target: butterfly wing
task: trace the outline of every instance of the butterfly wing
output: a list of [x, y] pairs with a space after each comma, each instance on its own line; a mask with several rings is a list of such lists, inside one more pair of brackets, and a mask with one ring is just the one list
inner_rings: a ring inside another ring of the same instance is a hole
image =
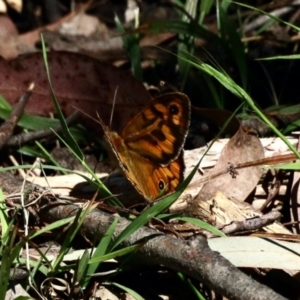
[[128, 149], [122, 138], [117, 133], [108, 131], [106, 129], [106, 139], [109, 144], [113, 154], [117, 160], [121, 169], [125, 175], [131, 182], [138, 192], [141, 193], [148, 202], [152, 202], [158, 198], [168, 194], [173, 193], [184, 178], [184, 171], [185, 167], [183, 157], [183, 151], [181, 151], [179, 156], [167, 166], [162, 166], [156, 162], [139, 155], [137, 152]]
[[161, 197], [174, 192], [178, 186], [183, 181], [184, 175], [184, 165], [182, 152], [178, 157], [167, 166], [162, 166], [140, 156], [134, 152], [130, 152], [130, 156], [127, 152], [126, 160], [122, 158], [122, 152], [119, 156], [121, 162], [122, 161], [121, 167], [126, 176], [131, 182], [138, 192], [141, 193], [148, 202], [152, 202]]
[[190, 122], [190, 101], [186, 95], [179, 93], [169, 93], [156, 98], [152, 101], [126, 125], [121, 135], [128, 149], [136, 152], [143, 157], [165, 166], [178, 157], [184, 144]]

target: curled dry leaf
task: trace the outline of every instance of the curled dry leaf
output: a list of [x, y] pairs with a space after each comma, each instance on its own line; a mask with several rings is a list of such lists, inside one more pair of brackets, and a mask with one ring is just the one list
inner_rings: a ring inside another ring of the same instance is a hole
[[[81, 109], [88, 115], [97, 120], [97, 112], [106, 124], [108, 125], [113, 103], [115, 97], [115, 104], [112, 129], [118, 131], [123, 128], [129, 119], [133, 116], [150, 100], [150, 96], [142, 84], [128, 72], [98, 61], [86, 56], [72, 53], [62, 52], [49, 52], [48, 57], [49, 65], [53, 86], [61, 107], [66, 116], [70, 115], [77, 108]], [[54, 112], [54, 108], [50, 94], [43, 59], [41, 53], [34, 53], [9, 62], [0, 57], [0, 93], [14, 106], [19, 95], [26, 89], [29, 82], [35, 82], [35, 87], [31, 99], [26, 107], [25, 112], [36, 115], [48, 116], [50, 112]], [[83, 116], [84, 124], [92, 130], [100, 132], [100, 126], [95, 122], [90, 120]]]
[[[208, 181], [202, 188], [197, 196], [192, 200], [187, 209], [186, 213], [190, 215], [197, 216], [201, 215], [199, 204], [200, 201], [207, 201], [213, 198], [216, 192], [218, 191], [225, 195], [228, 198], [243, 202], [256, 186], [262, 174], [261, 166], [255, 166], [237, 170], [236, 173], [230, 174], [230, 172], [226, 172], [226, 173]], [[239, 163], [257, 160], [264, 158], [264, 150], [258, 137], [241, 126], [238, 131], [229, 141], [224, 148], [218, 161], [208, 176], [213, 176], [214, 174], [218, 174], [232, 166]], [[233, 167], [233, 172], [235, 171]]]
[[[216, 191], [222, 192], [226, 197], [240, 201], [244, 201], [253, 190], [257, 184], [262, 174], [261, 166], [255, 166], [237, 170], [235, 174], [226, 173], [206, 183], [201, 190], [197, 198], [204, 200], [211, 199]], [[264, 158], [264, 150], [258, 137], [254, 134], [248, 131], [244, 127], [240, 127], [237, 133], [232, 137], [224, 148], [218, 161], [209, 175], [213, 175], [232, 166], [234, 171], [234, 165], [239, 163], [248, 162]]]

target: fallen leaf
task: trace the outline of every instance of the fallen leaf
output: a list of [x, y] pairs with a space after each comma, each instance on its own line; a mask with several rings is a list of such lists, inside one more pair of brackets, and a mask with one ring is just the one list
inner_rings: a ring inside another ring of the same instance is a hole
[[298, 253], [300, 252], [300, 245], [296, 243], [279, 241], [274, 239], [267, 239], [255, 237], [224, 237], [220, 238], [208, 239], [209, 247], [213, 250], [218, 252], [233, 264], [238, 267], [259, 268], [281, 269], [294, 270], [299, 270], [300, 262], [300, 257]]
[[[106, 124], [108, 124], [112, 108], [113, 102], [115, 101], [112, 129], [117, 131], [123, 128], [127, 121], [141, 109], [151, 98], [144, 86], [128, 72], [110, 65], [98, 61], [86, 56], [72, 53], [62, 52], [49, 52], [48, 59], [51, 76], [54, 89], [62, 110], [67, 117], [77, 108], [81, 109], [88, 115], [97, 120], [99, 114]], [[18, 97], [27, 87], [30, 82], [35, 82], [35, 87], [31, 99], [26, 107], [25, 112], [36, 115], [48, 116], [50, 112], [55, 112], [50, 94], [42, 54], [34, 53], [9, 62], [0, 57], [0, 92], [8, 102], [13, 105], [17, 102]], [[83, 116], [84, 124], [93, 130], [100, 130], [100, 126]]]
[[214, 195], [216, 191], [219, 191], [227, 197], [243, 202], [256, 186], [262, 174], [261, 166], [256, 166], [244, 168], [237, 170], [235, 175], [234, 165], [239, 163], [248, 162], [264, 158], [264, 150], [258, 137], [245, 129], [243, 126], [238, 131], [229, 141], [224, 148], [218, 161], [210, 173], [209, 176], [220, 173], [228, 168], [232, 167], [232, 173], [228, 172], [209, 181], [204, 185], [199, 194], [194, 201], [198, 201], [211, 199]]

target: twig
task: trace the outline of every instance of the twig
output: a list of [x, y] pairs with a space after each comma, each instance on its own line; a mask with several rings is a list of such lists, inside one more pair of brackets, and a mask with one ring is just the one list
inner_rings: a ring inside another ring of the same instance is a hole
[[[32, 132], [19, 134], [14, 136], [10, 138], [6, 144], [8, 146], [18, 146], [27, 142], [34, 140], [36, 140], [50, 136], [54, 136], [54, 131], [57, 133], [61, 132], [62, 129], [60, 124], [56, 126], [52, 128], [54, 129], [49, 129]], [[66, 119], [67, 124], [70, 125], [77, 117], [79, 113], [76, 111], [67, 118]]]
[[241, 221], [236, 221], [224, 226], [221, 231], [225, 233], [226, 234], [231, 234], [239, 232], [257, 230], [272, 223], [281, 217], [281, 215], [279, 211], [271, 211], [270, 213]]
[[10, 138], [12, 136], [14, 127], [16, 126], [20, 118], [23, 113], [25, 107], [32, 93], [33, 87], [34, 89], [34, 85], [35, 84], [31, 83], [28, 88], [26, 92], [21, 95], [18, 102], [11, 113], [9, 117], [0, 127], [0, 149], [5, 145]]

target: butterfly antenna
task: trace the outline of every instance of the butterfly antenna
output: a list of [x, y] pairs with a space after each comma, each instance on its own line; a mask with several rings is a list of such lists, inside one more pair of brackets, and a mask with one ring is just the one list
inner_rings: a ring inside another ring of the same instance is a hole
[[111, 114], [110, 118], [109, 127], [110, 128], [112, 128], [112, 122], [114, 110], [115, 106], [116, 98], [119, 86], [117, 86], [115, 90], [113, 102]]
[[98, 119], [98, 121], [97, 122], [101, 124], [104, 129], [106, 127], [103, 121], [102, 120], [102, 119], [99, 114], [97, 110], [96, 112], [96, 115]]

